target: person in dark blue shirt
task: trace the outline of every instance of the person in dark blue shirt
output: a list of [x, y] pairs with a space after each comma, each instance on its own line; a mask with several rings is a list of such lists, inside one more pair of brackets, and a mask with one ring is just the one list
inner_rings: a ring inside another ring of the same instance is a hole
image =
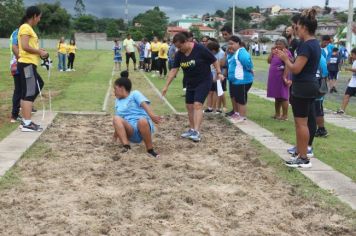
[[186, 106], [188, 113], [190, 129], [182, 134], [181, 137], [190, 139], [198, 143], [202, 139], [199, 132], [203, 117], [203, 104], [211, 88], [213, 81], [211, 70], [211, 64], [215, 67], [217, 75], [217, 79], [224, 80], [224, 76], [222, 75], [219, 63], [213, 54], [208, 49], [201, 45], [190, 41], [184, 33], [179, 33], [173, 37], [173, 42], [178, 50], [175, 56], [173, 67], [168, 76], [166, 84], [162, 91], [162, 96], [166, 95], [169, 86], [177, 74], [180, 67], [182, 68], [187, 87], [186, 92]]
[[339, 49], [335, 47], [332, 49], [332, 53], [328, 61], [327, 62], [328, 64], [329, 80], [330, 93], [334, 93], [333, 92], [337, 93], [336, 86], [336, 82], [338, 78], [338, 73], [340, 69], [340, 65], [341, 59], [339, 53]]
[[320, 61], [321, 51], [318, 40], [315, 37], [315, 32], [317, 28], [316, 11], [315, 9], [305, 9], [301, 15], [296, 28], [299, 37], [302, 41], [297, 50], [297, 56], [294, 63], [291, 62], [286, 52], [279, 50], [274, 50], [274, 53], [282, 59], [293, 75], [292, 78], [292, 90], [291, 103], [295, 122], [297, 142], [295, 155], [291, 160], [286, 162], [286, 166], [293, 167], [310, 168], [312, 165], [307, 155], [309, 136], [309, 132], [315, 133], [316, 127], [316, 122], [315, 125], [315, 130], [309, 130], [308, 125], [308, 115], [314, 111], [314, 101], [319, 92], [319, 84], [316, 76]]

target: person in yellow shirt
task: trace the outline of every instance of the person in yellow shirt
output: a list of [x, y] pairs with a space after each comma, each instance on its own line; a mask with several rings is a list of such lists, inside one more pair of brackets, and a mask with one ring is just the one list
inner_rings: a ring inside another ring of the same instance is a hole
[[160, 78], [162, 78], [162, 74], [164, 71], [164, 77], [166, 77], [167, 73], [167, 69], [168, 51], [169, 47], [167, 43], [167, 39], [163, 39], [163, 41], [161, 45], [160, 45], [158, 57], [159, 59], [159, 64], [158, 62], [159, 68], [159, 69]]
[[154, 37], [152, 42], [151, 43], [151, 55], [152, 59], [151, 63], [151, 71], [156, 72], [158, 72], [159, 68], [158, 63], [158, 56], [160, 45], [161, 44], [158, 39], [157, 37]]
[[66, 71], [66, 65], [67, 49], [67, 45], [66, 45], [64, 37], [61, 37], [59, 43], [57, 44], [58, 62], [58, 70], [61, 72]]
[[48, 53], [43, 49], [39, 48], [38, 36], [32, 28], [39, 23], [42, 14], [40, 9], [36, 6], [31, 6], [26, 9], [26, 13], [21, 22], [18, 34], [19, 49], [18, 70], [20, 74], [21, 82], [21, 89], [22, 93], [21, 98], [21, 104], [23, 120], [21, 130], [25, 132], [42, 131], [42, 128], [31, 120], [31, 115], [33, 103], [43, 87], [45, 83], [37, 72], [37, 68], [40, 58], [48, 58]]
[[75, 69], [73, 67], [74, 62], [75, 58], [76, 51], [77, 49], [76, 44], [74, 39], [71, 39], [69, 44], [67, 48], [68, 58], [67, 72], [68, 71], [75, 71]]

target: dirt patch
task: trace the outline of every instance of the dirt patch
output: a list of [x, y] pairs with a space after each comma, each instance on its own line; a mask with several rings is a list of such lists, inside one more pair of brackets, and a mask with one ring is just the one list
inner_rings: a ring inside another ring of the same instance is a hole
[[23, 183], [0, 191], [0, 235], [192, 235], [356, 235], [349, 226], [349, 221], [332, 210], [321, 209], [318, 203], [304, 199], [295, 194], [293, 187], [286, 185], [276, 178], [272, 169], [258, 159], [258, 154], [250, 146], [248, 137], [222, 120], [211, 118], [205, 121], [202, 129], [203, 141], [198, 144], [178, 138], [180, 134], [186, 127], [186, 117], [170, 116], [165, 118], [165, 122], [159, 127], [154, 139], [155, 146], [162, 155], [161, 159], [150, 158], [145, 154], [143, 145], [134, 146], [131, 152], [122, 155], [119, 145], [112, 143], [111, 117], [93, 116], [61, 116], [41, 138], [39, 145], [47, 144], [47, 148], [39, 157], [21, 160], [18, 165]]

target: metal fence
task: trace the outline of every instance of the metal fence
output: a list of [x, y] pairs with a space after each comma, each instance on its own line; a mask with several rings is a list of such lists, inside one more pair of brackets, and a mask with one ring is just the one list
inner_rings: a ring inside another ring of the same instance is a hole
[[[78, 40], [80, 41], [76, 41], [76, 45], [79, 50], [81, 49], [90, 50], [110, 50], [112, 49], [114, 44], [112, 41], [98, 40]], [[58, 40], [48, 39], [40, 39], [40, 46], [41, 48], [50, 49], [56, 49], [57, 45], [59, 41]], [[9, 44], [9, 39], [4, 38], [0, 38], [0, 48], [9, 48], [10, 42]]]

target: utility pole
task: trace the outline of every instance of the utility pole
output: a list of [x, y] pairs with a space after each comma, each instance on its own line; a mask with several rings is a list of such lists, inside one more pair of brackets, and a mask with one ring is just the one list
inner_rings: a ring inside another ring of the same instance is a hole
[[353, 10], [354, 12], [353, 5], [353, 0], [349, 0], [349, 10], [348, 14], [347, 29], [347, 38], [346, 47], [349, 53], [351, 51], [352, 45], [352, 33], [353, 15]]
[[232, 19], [232, 33], [234, 36], [235, 32], [235, 0], [233, 0], [233, 4]]
[[128, 0], [125, 0], [125, 22], [127, 25], [129, 21], [128, 16]]

